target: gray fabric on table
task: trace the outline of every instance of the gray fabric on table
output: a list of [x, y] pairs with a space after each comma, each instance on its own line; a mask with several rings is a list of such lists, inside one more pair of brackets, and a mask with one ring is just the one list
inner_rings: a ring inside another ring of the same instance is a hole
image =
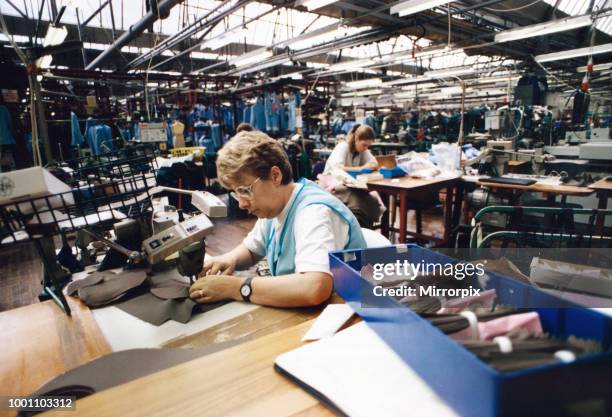
[[[239, 344], [240, 340], [217, 343], [202, 348], [190, 349], [134, 349], [111, 353], [67, 372], [46, 383], [33, 393], [30, 398], [47, 395], [75, 396], [80, 398], [145, 376]], [[36, 414], [38, 412], [21, 412], [19, 416], [27, 416]], [[202, 369], [203, 377], [206, 376], [206, 370]]]

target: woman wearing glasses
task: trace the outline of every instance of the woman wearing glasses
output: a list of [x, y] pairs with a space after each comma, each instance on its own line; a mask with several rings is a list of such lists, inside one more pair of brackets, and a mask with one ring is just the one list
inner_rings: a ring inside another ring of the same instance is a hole
[[[279, 307], [291, 307], [317, 305], [328, 299], [332, 290], [332, 278], [329, 266], [328, 251], [362, 248], [366, 247], [361, 229], [354, 215], [336, 198], [306, 178], [294, 183], [290, 165], [286, 154], [280, 144], [260, 131], [240, 132], [222, 148], [218, 155], [217, 166], [219, 179], [225, 187], [234, 190], [241, 208], [247, 210], [258, 218], [254, 227], [242, 243], [228, 253], [205, 262], [202, 277], [193, 284], [190, 290], [190, 297], [201, 303], [232, 299]], [[248, 268], [265, 256], [273, 276], [269, 277], [242, 278], [230, 275], [236, 270]]]

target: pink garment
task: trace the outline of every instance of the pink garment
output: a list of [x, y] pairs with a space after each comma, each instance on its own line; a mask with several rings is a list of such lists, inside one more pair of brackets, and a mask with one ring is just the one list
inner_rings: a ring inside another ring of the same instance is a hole
[[[539, 316], [536, 312], [527, 312], [529, 313], [514, 314], [498, 318], [490, 321], [477, 323], [478, 340], [492, 340], [494, 337], [507, 335], [510, 331], [521, 328], [527, 329], [533, 336], [540, 336], [543, 332]], [[455, 340], [468, 340], [472, 339], [473, 330], [469, 327], [458, 332], [448, 335]]]
[[339, 183], [332, 175], [327, 175], [319, 174], [317, 177], [318, 183], [322, 188], [329, 192], [333, 192]]

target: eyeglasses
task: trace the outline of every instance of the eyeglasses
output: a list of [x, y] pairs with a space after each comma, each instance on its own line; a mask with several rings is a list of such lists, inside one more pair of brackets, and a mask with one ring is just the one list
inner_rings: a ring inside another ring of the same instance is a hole
[[250, 200], [252, 200], [253, 196], [253, 187], [255, 183], [261, 179], [261, 177], [257, 177], [250, 185], [246, 186], [241, 186], [237, 187], [234, 191], [237, 196], [243, 199]]

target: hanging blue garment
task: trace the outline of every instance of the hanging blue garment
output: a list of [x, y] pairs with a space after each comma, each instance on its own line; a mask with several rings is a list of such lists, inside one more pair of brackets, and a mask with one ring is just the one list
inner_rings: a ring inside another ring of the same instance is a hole
[[97, 151], [96, 155], [104, 154], [113, 150], [112, 131], [110, 127], [106, 125], [102, 124], [95, 127], [95, 135], [96, 141]]
[[248, 105], [244, 107], [243, 114], [243, 122], [246, 123], [250, 124], [251, 123], [251, 119], [252, 107]]
[[168, 149], [173, 148], [173, 134], [172, 127], [173, 123], [172, 120], [168, 119], [166, 127], [167, 143]]
[[92, 151], [93, 153], [94, 147], [94, 140], [95, 134], [94, 129], [98, 124], [97, 120], [90, 117], [86, 120], [85, 129], [85, 137], [87, 145]]
[[278, 132], [280, 128], [280, 103], [276, 94], [277, 93], [270, 93], [270, 102], [269, 115], [268, 117], [270, 125], [268, 131], [273, 134]]
[[273, 102], [270, 94], [266, 92], [264, 96], [265, 121], [265, 128], [266, 132], [272, 132], [272, 106]]
[[264, 101], [261, 97], [258, 97], [255, 103], [252, 107], [251, 112], [250, 122], [251, 126], [258, 130], [265, 131], [266, 129], [266, 115]]
[[123, 137], [124, 140], [129, 141], [133, 140], [134, 138], [132, 135], [132, 131], [129, 127], [127, 128], [123, 128], [121, 129], [121, 133]]
[[356, 122], [354, 121], [346, 121], [342, 123], [341, 130], [344, 134], [348, 134], [352, 128], [356, 125]]
[[296, 130], [296, 114], [297, 102], [296, 95], [292, 93], [289, 98], [287, 106], [288, 114], [288, 119], [287, 128], [289, 132], [294, 133]]
[[287, 107], [281, 104], [279, 106], [279, 127], [281, 132], [286, 132], [288, 128]]
[[133, 131], [134, 129], [133, 135], [133, 139], [137, 141], [140, 141], [141, 137], [141, 132], [140, 125], [139, 123], [135, 123], [133, 126]]
[[224, 106], [220, 109], [224, 126], [225, 126], [227, 132], [233, 132], [235, 128], [234, 121], [234, 114], [233, 109]]
[[75, 147], [83, 145], [85, 141], [82, 133], [80, 129], [79, 121], [77, 115], [73, 112], [71, 112], [71, 146]]
[[342, 128], [342, 126], [344, 122], [342, 118], [341, 117], [337, 117], [333, 120], [332, 125], [332, 135], [337, 135], [343, 133]]
[[186, 122], [186, 127], [190, 127], [188, 128], [194, 127], [195, 122], [198, 120], [198, 116], [196, 111], [194, 108], [187, 116], [187, 120], [186, 118], [187, 124]]
[[235, 127], [244, 121], [244, 115], [245, 105], [243, 101], [239, 99], [235, 102], [234, 111], [234, 119]]
[[363, 122], [366, 125], [370, 126], [376, 134], [378, 134], [377, 129], [377, 125], [376, 120], [374, 116], [370, 114], [366, 115]]
[[221, 126], [218, 124], [213, 124], [211, 127], [211, 138], [213, 141], [215, 145], [215, 150], [221, 148], [222, 144], [221, 139], [222, 141], [221, 134]]
[[0, 145], [14, 145], [15, 141], [11, 131], [11, 117], [9, 112], [6, 106], [0, 105]]
[[194, 123], [194, 133], [195, 139], [198, 143], [200, 139], [208, 137], [207, 132], [207, 130], [208, 126], [202, 121], [200, 120]]
[[197, 141], [197, 145], [200, 146], [205, 147], [205, 154], [209, 156], [212, 156], [216, 154], [216, 150], [217, 150], [214, 140], [209, 138], [203, 137], [201, 139]]

